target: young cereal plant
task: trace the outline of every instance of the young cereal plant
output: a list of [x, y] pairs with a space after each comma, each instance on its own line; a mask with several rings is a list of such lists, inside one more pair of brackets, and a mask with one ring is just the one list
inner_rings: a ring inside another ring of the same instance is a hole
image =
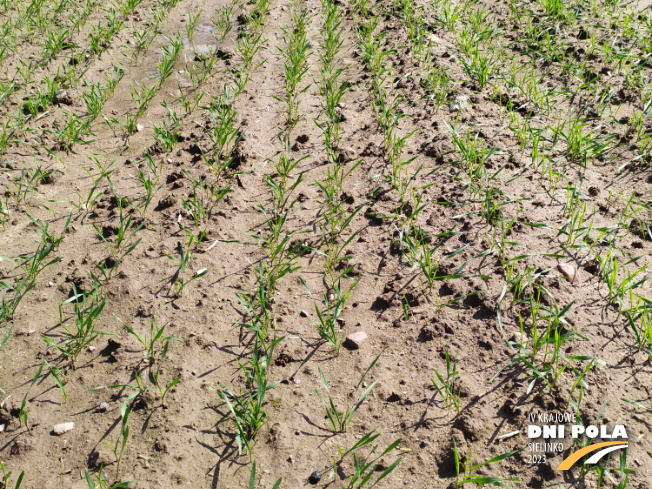
[[215, 9], [217, 15], [217, 19], [211, 19], [211, 21], [216, 28], [219, 33], [215, 36], [218, 46], [222, 44], [225, 38], [232, 29], [231, 17], [235, 3], [234, 1], [231, 5], [228, 5], [219, 9]]
[[[319, 368], [320, 378], [327, 392], [328, 403], [317, 388], [316, 391], [326, 412], [331, 428], [334, 433], [344, 432], [348, 427], [356, 411], [375, 386], [376, 382], [372, 383], [360, 396], [357, 401], [353, 406], [347, 408], [343, 411], [338, 410], [332, 396], [326, 378], [320, 366]], [[369, 368], [374, 365], [372, 364]]]
[[158, 365], [156, 369], [151, 372], [152, 379], [159, 393], [161, 401], [161, 405], [165, 406], [165, 397], [170, 390], [181, 380], [181, 375], [178, 376], [171, 380], [167, 385], [161, 382], [160, 378], [162, 365], [168, 351], [170, 341], [174, 341], [183, 342], [175, 337], [167, 337], [160, 340], [163, 345], [161, 352]]
[[[0, 468], [2, 471], [2, 477], [0, 481], [2, 488], [10, 489], [9, 480], [12, 474], [12, 471], [7, 471], [3, 463], [0, 461]], [[24, 478], [25, 473], [23, 470], [18, 477], [14, 486], [13, 485], [14, 489], [19, 489], [21, 485]]]
[[6, 291], [3, 295], [0, 305], [0, 320], [6, 323], [13, 320], [18, 306], [24, 297], [30, 290], [36, 286], [36, 280], [39, 274], [47, 267], [62, 260], [61, 256], [46, 262], [46, 260], [56, 247], [52, 244], [48, 243], [48, 234], [44, 232], [41, 236], [41, 241], [34, 254], [28, 257], [20, 256], [25, 260], [18, 265], [14, 260], [0, 255], [1, 260], [6, 260], [17, 265], [24, 273], [21, 278], [15, 274], [13, 286], [6, 282], [0, 280], [0, 289], [12, 292], [12, 298], [8, 301]]
[[138, 245], [142, 238], [138, 239], [134, 244], [132, 241], [136, 233], [142, 229], [145, 223], [143, 220], [133, 231], [129, 232], [132, 227], [133, 213], [126, 217], [124, 212], [125, 204], [133, 208], [132, 204], [122, 197], [114, 193], [119, 212], [119, 218], [117, 230], [112, 236], [105, 236], [105, 232], [101, 231], [95, 223], [92, 224], [99, 237], [108, 247], [113, 257], [117, 258], [122, 252], [122, 255], [118, 261], [119, 262]]
[[152, 363], [155, 359], [158, 353], [162, 353], [162, 348], [161, 346], [170, 341], [182, 341], [173, 336], [163, 336], [164, 331], [169, 322], [166, 323], [159, 327], [154, 315], [150, 322], [150, 333], [148, 337], [145, 333], [141, 338], [128, 324], [123, 322], [120, 318], [114, 315], [117, 320], [121, 322], [124, 327], [145, 349], [143, 353], [145, 357], [150, 359]]
[[319, 324], [317, 324], [317, 328], [321, 336], [334, 347], [339, 355], [344, 335], [345, 334], [338, 332], [339, 324], [338, 320], [345, 307], [345, 302], [359, 281], [359, 279], [352, 283], [343, 295], [341, 289], [341, 278], [338, 282], [334, 289], [335, 294], [324, 293], [324, 300], [325, 306], [323, 311], [320, 310], [305, 281], [301, 278], [300, 280], [310, 295], [314, 302], [315, 310], [319, 320]]
[[459, 373], [457, 369], [457, 352], [455, 358], [451, 360], [448, 348], [447, 348], [445, 353], [446, 367], [446, 375], [445, 379], [435, 368], [435, 373], [441, 385], [438, 385], [434, 378], [431, 378], [431, 382], [441, 397], [447, 409], [454, 407], [459, 415], [461, 409], [460, 402], [460, 389], [457, 387], [457, 394], [455, 391], [456, 388], [455, 383], [456, 378]]
[[310, 87], [298, 88], [308, 71], [307, 61], [310, 55], [310, 43], [307, 37], [307, 29], [311, 21], [308, 11], [303, 9], [300, 13], [293, 11], [293, 22], [292, 29], [281, 28], [284, 34], [284, 47], [276, 47], [285, 58], [284, 69], [286, 95], [285, 100], [275, 96], [274, 98], [287, 106], [285, 117], [285, 124], [283, 140], [285, 150], [289, 152], [291, 141], [291, 133], [296, 126], [301, 116], [299, 110], [299, 96]]
[[[150, 376], [153, 383], [158, 390], [161, 401], [161, 405], [165, 407], [165, 398], [168, 392], [181, 380], [181, 376], [176, 376], [168, 385], [161, 383], [161, 368], [168, 352], [169, 344], [173, 341], [183, 343], [183, 341], [173, 336], [163, 336], [164, 330], [168, 323], [166, 323], [159, 327], [154, 316], [150, 324], [150, 333], [149, 337], [146, 335], [140, 336], [117, 316], [113, 315], [117, 320], [121, 322], [130, 335], [136, 339], [146, 349], [143, 353], [145, 357], [149, 359], [150, 371]], [[145, 385], [141, 376], [141, 371], [137, 369], [134, 373], [135, 380], [137, 385], [118, 385], [106, 386], [110, 388], [133, 388], [138, 389], [128, 397], [125, 404], [132, 399], [146, 391], [154, 391], [151, 387]], [[102, 386], [95, 389], [103, 388]]]
[[[117, 465], [116, 466], [115, 479], [116, 483], [119, 479], [120, 465], [129, 437], [130, 432], [128, 424], [128, 418], [131, 411], [131, 406], [129, 405], [123, 404], [121, 411], [121, 418], [120, 431], [113, 445], [105, 442], [101, 442], [115, 455]], [[123, 485], [118, 487], [123, 487], [131, 483], [123, 483]], [[115, 485], [110, 487], [116, 487]]]
[[193, 219], [195, 227], [199, 229], [201, 223], [207, 221], [210, 217], [214, 209], [226, 195], [230, 191], [231, 187], [221, 187], [217, 185], [208, 185], [201, 179], [196, 179], [184, 169], [183, 172], [188, 178], [192, 184], [192, 194], [186, 198], [182, 198], [183, 205]]
[[[142, 197], [142, 206], [137, 208], [140, 214], [144, 216], [146, 213], [149, 206], [157, 192], [163, 187], [163, 184], [156, 185], [158, 182], [158, 175], [152, 170], [152, 166], [148, 164], [148, 166], [144, 169], [135, 162], [134, 161], [134, 166], [139, 176], [134, 177], [143, 187], [145, 193]], [[152, 177], [156, 178], [156, 182]]]
[[178, 298], [182, 297], [184, 289], [189, 283], [202, 277], [210, 271], [209, 269], [202, 269], [198, 271], [190, 278], [187, 277], [187, 266], [191, 259], [192, 255], [192, 246], [197, 238], [190, 232], [184, 228], [184, 230], [188, 236], [188, 241], [185, 246], [182, 242], [178, 243], [179, 258], [178, 259], [166, 253], [165, 255], [180, 267], [171, 279], [176, 291], [176, 295]]
[[161, 104], [168, 109], [168, 118], [167, 122], [164, 121], [160, 126], [155, 124], [153, 125], [154, 131], [154, 138], [161, 146], [166, 153], [169, 153], [174, 150], [179, 140], [180, 135], [178, 130], [181, 120], [180, 116], [173, 110], [169, 108], [165, 102]]
[[28, 418], [29, 419], [27, 410], [28, 404], [28, 395], [34, 385], [40, 377], [44, 367], [47, 366], [56, 382], [63, 394], [66, 401], [67, 399], [67, 395], [63, 386], [63, 382], [59, 376], [61, 374], [61, 370], [56, 367], [51, 365], [47, 361], [43, 361], [40, 365], [27, 390], [22, 401], [18, 416], [20, 424], [25, 426], [29, 430]]
[[24, 275], [21, 279], [15, 278], [15, 285], [11, 285], [6, 282], [0, 281], [0, 288], [13, 293], [11, 299], [7, 300], [7, 292], [3, 293], [2, 302], [0, 305], [0, 318], [3, 322], [8, 323], [14, 319], [15, 313], [20, 303], [24, 297], [36, 284], [34, 279], [30, 279], [28, 275]]
[[480, 51], [476, 44], [475, 49], [471, 52], [469, 56], [462, 56], [461, 61], [464, 69], [467, 74], [481, 90], [488, 84], [494, 73], [497, 69], [497, 61], [494, 55], [490, 55], [484, 52]]
[[212, 102], [209, 107], [209, 113], [212, 120], [213, 130], [209, 132], [209, 136], [213, 145], [212, 156], [210, 160], [204, 156], [204, 160], [215, 174], [216, 178], [219, 178], [232, 162], [232, 154], [242, 138], [242, 130], [240, 125], [237, 121], [237, 113], [234, 106], [234, 101], [235, 95], [224, 86], [223, 93]]
[[[532, 373], [527, 376], [531, 380], [526, 390], [528, 394], [533, 390], [537, 381], [542, 380], [552, 392], [561, 375], [568, 369], [573, 372], [578, 381], [571, 391], [571, 396], [577, 385], [586, 386], [583, 378], [587, 370], [582, 371], [576, 368], [574, 363], [587, 361], [594, 365], [600, 362], [598, 358], [590, 356], [565, 355], [566, 341], [588, 339], [576, 331], [570, 330], [571, 326], [564, 317], [575, 301], [571, 302], [560, 310], [555, 300], [545, 289], [542, 285], [532, 283], [533, 289], [528, 300], [520, 303], [529, 304], [531, 324], [526, 327], [525, 320], [519, 315], [522, 342], [507, 341], [507, 346], [514, 351], [515, 357], [504, 367], [491, 377], [490, 382], [494, 380], [502, 370], [522, 362]], [[552, 302], [552, 306], [548, 308], [542, 306], [542, 293], [548, 294]], [[529, 328], [529, 336], [524, 332]], [[523, 338], [531, 338], [524, 341]]]
[[[59, 352], [70, 360], [73, 370], [78, 355], [100, 335], [107, 333], [96, 330], [96, 321], [101, 313], [106, 303], [104, 296], [100, 299], [95, 291], [88, 293], [84, 291], [77, 293], [76, 287], [73, 283], [73, 296], [60, 304], [59, 309], [60, 324], [64, 330], [66, 338], [61, 345], [55, 342], [44, 334], [40, 335], [47, 344], [56, 348]], [[63, 316], [63, 306], [73, 302], [74, 311], [73, 314], [74, 328], [67, 326]]]
[[631, 308], [624, 313], [629, 325], [635, 336], [639, 352], [644, 348], [652, 359], [652, 303], [648, 300], [640, 296], [636, 295], [636, 303], [631, 298]]
[[188, 13], [187, 15], [188, 19], [185, 28], [188, 40], [192, 45], [193, 43], [194, 32], [201, 14], [201, 11], [194, 14]]
[[274, 338], [268, 346], [260, 340], [260, 335], [256, 335], [253, 350], [253, 357], [249, 362], [249, 367], [239, 363], [241, 369], [246, 376], [249, 390], [245, 392], [241, 391], [238, 396], [224, 385], [218, 395], [225, 403], [233, 416], [236, 427], [236, 443], [241, 454], [243, 446], [250, 456], [255, 445], [253, 441], [258, 431], [270, 420], [264, 407], [266, 393], [277, 385], [279, 381], [269, 384], [268, 370], [273, 354], [274, 346], [284, 339]]
[[26, 164], [25, 168], [20, 170], [20, 175], [11, 179], [11, 183], [14, 185], [15, 191], [7, 189], [18, 206], [21, 201], [26, 204], [30, 204], [31, 199], [36, 192], [36, 187], [52, 173], [52, 170], [46, 173], [43, 172], [40, 165], [38, 165], [32, 170]]
[[25, 213], [35, 225], [38, 229], [37, 234], [40, 230], [42, 240], [52, 246], [54, 250], [58, 249], [65, 237], [65, 234], [72, 218], [72, 214], [70, 214], [67, 220], [64, 225], [60, 236], [57, 236], [56, 230], [49, 232], [49, 223], [42, 225], [38, 220], [34, 218], [28, 213]]
[[427, 92], [426, 98], [434, 104], [437, 110], [448, 100], [449, 92], [449, 85], [450, 79], [447, 72], [447, 69], [436, 66], [434, 60], [434, 54], [426, 56], [424, 63], [426, 67], [425, 70], [426, 75], [420, 75], [420, 84]]
[[[338, 445], [341, 461], [349, 454], [353, 454], [353, 467], [354, 473], [349, 476], [348, 485], [344, 486], [347, 489], [372, 489], [382, 480], [392, 473], [402, 460], [401, 456], [383, 470], [379, 460], [397, 448], [402, 441], [402, 438], [397, 439], [387, 447], [384, 451], [374, 458], [372, 458], [378, 448], [378, 445], [374, 445], [365, 457], [359, 456], [359, 450], [372, 444], [380, 435], [373, 430], [364, 435], [349, 449], [345, 451]], [[382, 470], [376, 480], [372, 482], [374, 474]], [[334, 465], [333, 473], [337, 472], [338, 468]]]
[[460, 136], [455, 127], [452, 127], [445, 123], [448, 127], [452, 137], [453, 145], [461, 156], [459, 162], [463, 164], [468, 175], [468, 189], [471, 195], [475, 196], [479, 194], [483, 187], [483, 180], [486, 176], [486, 169], [485, 165], [488, 159], [494, 154], [501, 150], [497, 147], [487, 148], [482, 145], [478, 132], [473, 137], [468, 129], [465, 137]]
[[472, 450], [469, 448], [469, 455], [464, 467], [463, 473], [461, 474], [462, 478], [460, 480], [460, 469], [459, 456], [456, 445], [455, 436], [452, 437], [456, 472], [456, 488], [468, 484], [474, 484], [478, 487], [482, 487], [486, 485], [496, 486], [511, 489], [509, 485], [505, 484], [505, 481], [513, 481], [520, 482], [519, 478], [502, 478], [473, 474], [477, 469], [489, 464], [495, 463], [503, 460], [525, 449], [524, 448], [504, 453], [482, 463], [477, 465], [472, 465]]
[[[256, 460], [254, 460], [252, 464], [252, 468], [250, 473], [249, 484], [248, 489], [257, 489], [261, 486], [256, 485]], [[279, 489], [282, 481], [282, 477], [280, 477], [274, 484], [271, 489]]]
[[[129, 481], [112, 484], [104, 480], [103, 475], [103, 466], [100, 466], [97, 474], [94, 474], [96, 479], [97, 483], [93, 481], [87, 469], [84, 469], [85, 474], [85, 478], [89, 489], [115, 489], [119, 488], [126, 487], [137, 482], [138, 481]], [[110, 450], [113, 451], [113, 447], [110, 447]]]

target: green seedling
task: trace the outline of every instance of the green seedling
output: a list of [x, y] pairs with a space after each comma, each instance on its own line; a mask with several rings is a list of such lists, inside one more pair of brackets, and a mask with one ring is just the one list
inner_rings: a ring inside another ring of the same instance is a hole
[[[20, 256], [25, 260], [17, 266], [25, 273], [22, 277], [15, 275], [13, 286], [6, 282], [0, 280], [0, 289], [12, 292], [12, 297], [9, 301], [7, 298], [7, 292], [4, 293], [0, 305], [0, 319], [6, 323], [14, 319], [15, 313], [20, 303], [25, 296], [36, 284], [36, 279], [41, 272], [47, 267], [60, 261], [62, 257], [57, 257], [47, 262], [46, 261], [48, 257], [54, 250], [54, 245], [48, 242], [48, 234], [44, 232], [41, 236], [41, 240], [34, 254], [28, 257]], [[6, 260], [15, 264], [15, 261], [0, 255], [1, 260]]]
[[[132, 228], [133, 215], [125, 216], [124, 208], [125, 204], [133, 208], [133, 205], [120, 196], [116, 195], [115, 196], [119, 213], [119, 219], [117, 229], [114, 235], [105, 236], [105, 232], [101, 231], [95, 223], [92, 225], [100, 238], [109, 248], [112, 256], [116, 258], [123, 252], [121, 259], [127, 254], [131, 252], [140, 242], [142, 238], [138, 239], [134, 244], [132, 240], [137, 232], [141, 230], [144, 226], [145, 222], [141, 222], [134, 230], [129, 233], [130, 228]], [[113, 243], [108, 239], [113, 237]]]
[[241, 127], [237, 122], [237, 113], [233, 104], [235, 95], [224, 86], [222, 95], [212, 102], [208, 109], [212, 122], [213, 130], [209, 132], [209, 136], [213, 145], [210, 162], [204, 158], [218, 179], [230, 163], [233, 153], [242, 138], [242, 132]]
[[[174, 40], [171, 39], [171, 46], [161, 46], [162, 54], [157, 66], [159, 74], [158, 86], [153, 87], [154, 93], [150, 92], [152, 99], [155, 94], [157, 89], [162, 85], [165, 80], [171, 76], [174, 71], [174, 67], [179, 55], [181, 48], [180, 44]], [[147, 101], [151, 100], [151, 98]]]
[[[156, 173], [152, 171], [152, 168], [149, 164], [145, 169], [134, 162], [134, 166], [138, 175], [134, 177], [143, 187], [145, 191], [142, 201], [142, 207], [137, 208], [141, 215], [145, 215], [149, 206], [157, 192], [159, 190], [163, 187], [163, 184], [158, 184], [158, 177]], [[156, 180], [156, 182], [152, 177], [153, 175]]]
[[347, 408], [343, 411], [338, 410], [333, 399], [326, 379], [321, 367], [318, 367], [322, 383], [327, 391], [328, 403], [317, 388], [316, 391], [324, 407], [333, 432], [336, 433], [346, 431], [356, 411], [375, 386], [376, 382], [372, 383], [360, 396], [357, 401], [353, 406]]
[[120, 465], [130, 434], [128, 423], [128, 418], [131, 411], [131, 406], [123, 405], [121, 411], [121, 417], [122, 419], [118, 436], [114, 444], [112, 445], [105, 442], [101, 442], [115, 455], [117, 466], [116, 464], [115, 480], [118, 481], [120, 469]]
[[252, 331], [260, 338], [261, 342], [266, 341], [270, 331], [270, 327], [274, 328], [273, 321], [273, 316], [271, 310], [271, 304], [273, 301], [273, 297], [268, 289], [263, 264], [261, 260], [255, 269], [257, 285], [255, 292], [247, 294], [237, 293], [236, 295], [244, 308], [246, 313], [247, 321], [238, 323], [243, 327]]
[[50, 175], [52, 171], [45, 173], [42, 170], [40, 165], [37, 165], [34, 170], [27, 168], [21, 170], [19, 176], [12, 178], [11, 182], [15, 189], [14, 191], [7, 189], [17, 204], [24, 203], [29, 204], [33, 195], [36, 193], [36, 187]]
[[[252, 464], [252, 468], [250, 474], [248, 489], [258, 489], [259, 487], [256, 483], [256, 461], [254, 460]], [[280, 485], [282, 481], [282, 477], [280, 477], [274, 484], [271, 489], [279, 489]]]
[[166, 153], [171, 152], [176, 146], [178, 142], [180, 134], [179, 135], [178, 128], [181, 120], [178, 114], [169, 108], [165, 102], [161, 103], [168, 109], [168, 121], [159, 126], [154, 123], [154, 138], [161, 146]]
[[[314, 303], [315, 309], [319, 322], [317, 328], [321, 336], [331, 344], [339, 354], [341, 348], [342, 340], [344, 335], [338, 331], [339, 325], [339, 319], [345, 307], [345, 302], [359, 281], [359, 279], [350, 285], [346, 292], [342, 293], [341, 288], [341, 280], [338, 280], [338, 284], [334, 288], [334, 294], [324, 294], [324, 300], [325, 306], [322, 312], [315, 301]], [[302, 283], [314, 301], [314, 298], [304, 280], [300, 278]]]
[[25, 426], [29, 430], [30, 428], [28, 422], [28, 414], [27, 410], [28, 404], [28, 395], [32, 388], [39, 378], [46, 363], [42, 363], [39, 367], [28, 388], [23, 398], [19, 412], [18, 416], [20, 424]]
[[147, 392], [154, 392], [154, 389], [146, 384], [142, 377], [142, 371], [137, 367], [133, 372], [133, 376], [136, 384], [117, 384], [100, 386], [89, 389], [90, 392], [107, 388], [112, 389], [118, 389], [121, 391], [128, 389], [135, 389], [125, 399], [122, 404], [121, 410], [124, 414], [128, 408], [128, 404], [139, 396], [143, 396]]
[[240, 454], [244, 446], [250, 456], [255, 445], [253, 440], [259, 430], [270, 420], [264, 408], [265, 394], [280, 382], [269, 383], [267, 372], [275, 345], [284, 338], [275, 339], [261, 351], [260, 346], [265, 344], [259, 341], [258, 334], [254, 340], [253, 356], [249, 363], [249, 368], [239, 362], [239, 366], [246, 376], [250, 390], [246, 392], [240, 391], [239, 396], [223, 385], [218, 395], [225, 403], [233, 416], [236, 427], [236, 442]]
[[49, 222], [43, 225], [37, 220], [30, 215], [31, 214], [26, 213], [29, 218], [35, 225], [38, 229], [37, 234], [40, 230], [42, 237], [44, 241], [53, 246], [54, 250], [58, 249], [64, 238], [72, 217], [72, 214], [70, 214], [64, 225], [60, 235], [58, 237], [56, 231], [49, 232]]
[[497, 62], [495, 56], [482, 52], [476, 44], [469, 56], [462, 56], [461, 61], [464, 69], [467, 74], [477, 85], [481, 90], [488, 84], [490, 79], [497, 68], [496, 66]]
[[[9, 484], [9, 480], [12, 474], [12, 471], [7, 471], [3, 463], [0, 461], [0, 468], [2, 471], [2, 479], [0, 482], [2, 482], [2, 487], [8, 489], [10, 488]], [[25, 473], [23, 470], [18, 477], [14, 486], [14, 489], [19, 489], [22, 483]]]
[[159, 392], [161, 403], [165, 407], [165, 397], [170, 390], [181, 380], [181, 375], [178, 376], [171, 380], [171, 382], [166, 385], [160, 382], [160, 370], [167, 353], [170, 341], [175, 340], [173, 341], [183, 342], [175, 337], [168, 337], [162, 340], [163, 347], [160, 356], [159, 363], [155, 371], [151, 372], [152, 379]]
[[[381, 453], [374, 458], [372, 458], [378, 448], [378, 445], [374, 445], [365, 457], [358, 456], [358, 451], [363, 448], [372, 444], [380, 435], [379, 433], [374, 433], [375, 430], [366, 434], [355, 443], [353, 447], [345, 451], [337, 445], [340, 453], [340, 458], [343, 459], [349, 454], [353, 453], [353, 467], [354, 473], [350, 475], [348, 483], [345, 487], [348, 489], [370, 489], [376, 486], [379, 482], [387, 477], [399, 464], [402, 460], [401, 456], [383, 470], [380, 468], [379, 460], [397, 448], [402, 441], [401, 437], [392, 443]], [[374, 474], [381, 470], [382, 471], [376, 479], [372, 482]], [[335, 464], [333, 473], [337, 472], [337, 468]]]
[[460, 469], [459, 456], [456, 445], [455, 436], [452, 437], [456, 472], [456, 488], [468, 484], [476, 484], [476, 487], [482, 487], [485, 485], [491, 485], [511, 489], [509, 485], [505, 484], [505, 481], [521, 481], [517, 478], [500, 478], [474, 474], [477, 469], [489, 464], [501, 461], [525, 449], [525, 447], [521, 449], [510, 451], [492, 458], [480, 464], [472, 466], [472, 450], [469, 448], [469, 455], [464, 467], [461, 480], [460, 477]]
[[184, 289], [189, 283], [202, 277], [210, 271], [209, 269], [202, 269], [193, 274], [189, 279], [187, 276], [187, 266], [191, 259], [192, 255], [192, 245], [196, 238], [186, 230], [189, 239], [184, 249], [183, 243], [179, 242], [178, 245], [179, 258], [178, 259], [166, 253], [163, 253], [180, 267], [174, 275], [172, 279], [172, 284], [174, 285], [177, 297], [182, 297]]
[[446, 375], [445, 379], [435, 368], [435, 373], [439, 381], [440, 385], [436, 382], [434, 378], [431, 378], [431, 382], [441, 397], [447, 409], [454, 407], [459, 415], [461, 409], [460, 400], [460, 390], [458, 386], [456, 393], [455, 381], [459, 373], [457, 369], [457, 352], [454, 359], [451, 360], [448, 347], [445, 352], [446, 368]]
[[231, 187], [220, 187], [216, 185], [207, 186], [202, 179], [196, 179], [187, 171], [183, 170], [184, 173], [192, 183], [193, 187], [192, 194], [186, 198], [182, 198], [183, 205], [193, 219], [195, 227], [199, 229], [201, 223], [209, 220], [214, 209], [226, 195], [230, 191]]
[[[75, 363], [79, 354], [99, 336], [107, 333], [96, 330], [96, 322], [106, 303], [106, 299], [102, 296], [101, 300], [96, 293], [88, 293], [85, 291], [78, 293], [73, 283], [73, 295], [68, 299], [59, 305], [59, 310], [60, 324], [64, 330], [66, 338], [61, 345], [55, 342], [44, 334], [41, 335], [44, 341], [49, 345], [55, 347], [58, 351], [69, 359], [73, 368], [75, 368]], [[73, 314], [74, 328], [67, 326], [63, 318], [63, 307], [69, 303], [73, 303], [74, 310]]]
[[88, 485], [88, 489], [115, 489], [125, 487], [132, 484], [136, 483], [136, 481], [129, 481], [112, 484], [106, 482], [103, 478], [103, 466], [100, 466], [98, 473], [94, 474], [96, 479], [97, 484], [93, 481], [87, 469], [84, 469], [86, 481]]
[[[574, 301], [570, 303], [560, 310], [556, 302], [543, 286], [538, 284], [531, 284], [535, 287], [527, 301], [522, 301], [530, 305], [530, 316], [532, 323], [529, 327], [529, 333], [532, 340], [522, 341], [525, 336], [525, 322], [519, 313], [519, 319], [521, 330], [521, 342], [507, 341], [507, 346], [515, 352], [515, 358], [491, 377], [490, 382], [505, 368], [510, 367], [521, 362], [532, 372], [528, 377], [532, 379], [526, 390], [528, 394], [532, 391], [537, 381], [541, 380], [547, 385], [549, 389], [553, 390], [559, 377], [568, 369], [572, 371], [578, 380], [571, 390], [571, 397], [576, 387], [580, 384], [584, 389], [586, 385], [583, 379], [588, 369], [578, 370], [573, 363], [587, 361], [593, 364], [601, 361], [597, 357], [587, 356], [564, 355], [565, 342], [572, 340], [588, 340], [584, 336], [571, 329], [571, 325], [564, 317], [573, 305]], [[541, 307], [543, 292], [551, 298], [552, 304], [551, 308]], [[503, 323], [499, 314], [499, 324]]]
[[276, 294], [276, 283], [284, 276], [301, 268], [296, 263], [296, 259], [302, 252], [303, 246], [299, 244], [293, 246], [291, 242], [293, 235], [283, 229], [288, 218], [288, 213], [281, 215], [275, 215], [268, 219], [266, 223], [271, 234], [269, 237], [262, 235], [251, 235], [258, 243], [265, 256], [260, 262], [261, 277], [264, 277], [264, 283], [270, 295]]
[[188, 40], [192, 44], [193, 42], [194, 32], [198, 22], [201, 12], [197, 12], [196, 14], [192, 14], [188, 13], [187, 15], [188, 19], [185, 28]]
[[143, 353], [145, 357], [154, 360], [159, 352], [162, 356], [162, 345], [164, 345], [170, 341], [182, 341], [173, 336], [163, 336], [164, 331], [169, 322], [166, 323], [159, 327], [155, 317], [153, 315], [150, 324], [150, 335], [145, 334], [141, 337], [130, 327], [118, 317], [114, 315], [115, 318], [123, 324], [123, 327], [146, 349]]
[[17, 309], [21, 301], [30, 290], [35, 287], [36, 283], [35, 279], [30, 279], [28, 275], [24, 275], [21, 280], [15, 279], [15, 285], [13, 286], [0, 280], [0, 288], [13, 293], [10, 300], [7, 299], [7, 293], [5, 292], [2, 297], [2, 302], [0, 305], [0, 318], [3, 322], [7, 323], [13, 320]]

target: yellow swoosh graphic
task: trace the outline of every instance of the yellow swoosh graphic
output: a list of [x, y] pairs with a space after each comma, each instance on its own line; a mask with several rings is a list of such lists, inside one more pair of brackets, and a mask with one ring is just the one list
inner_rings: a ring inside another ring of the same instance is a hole
[[602, 448], [619, 444], [626, 448], [627, 442], [620, 441], [616, 442], [605, 442], [593, 444], [583, 448], [575, 452], [565, 459], [555, 470], [567, 470], [571, 468], [578, 460], [587, 454], [593, 452]]

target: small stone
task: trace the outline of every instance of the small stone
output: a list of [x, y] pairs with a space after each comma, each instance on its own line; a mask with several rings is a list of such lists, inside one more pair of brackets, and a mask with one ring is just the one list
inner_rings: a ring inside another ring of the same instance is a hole
[[425, 448], [431, 445], [430, 444], [428, 441], [424, 440], [420, 443], [420, 447], [423, 448]]
[[558, 271], [572, 284], [573, 284], [578, 280], [579, 276], [578, 272], [572, 265], [566, 264], [559, 264], [557, 267]]
[[49, 282], [48, 282], [47, 286], [49, 287], [53, 287], [54, 285], [55, 284], [51, 281]]
[[137, 124], [136, 126], [136, 130], [139, 132], [143, 131], [144, 130], [144, 126], [141, 124]]
[[469, 107], [468, 101], [468, 97], [464, 96], [465, 95], [461, 95], [457, 97], [449, 104], [449, 109], [452, 113], [453, 112], [459, 111], [465, 108]]
[[345, 338], [344, 345], [349, 348], [354, 349], [359, 349], [363, 343], [367, 340], [368, 336], [366, 332], [362, 331], [358, 331], [349, 335]]
[[71, 95], [65, 91], [64, 91], [54, 97], [52, 102], [56, 105], [69, 105], [67, 106], [73, 105], [73, 101]]
[[314, 471], [309, 477], [308, 482], [309, 480], [309, 483], [314, 485], [318, 483], [321, 479], [321, 472], [319, 471]]
[[64, 423], [58, 424], [53, 427], [53, 431], [56, 435], [60, 436], [74, 429], [74, 422], [66, 422], [68, 423]]
[[98, 407], [98, 412], [106, 412], [109, 406], [108, 403], [104, 402], [102, 402]]
[[300, 316], [305, 318], [308, 317], [308, 313], [304, 310], [301, 310], [300, 312]]
[[89, 346], [88, 347], [88, 351], [92, 352], [96, 350], [96, 347], [92, 345], [91, 345]]

